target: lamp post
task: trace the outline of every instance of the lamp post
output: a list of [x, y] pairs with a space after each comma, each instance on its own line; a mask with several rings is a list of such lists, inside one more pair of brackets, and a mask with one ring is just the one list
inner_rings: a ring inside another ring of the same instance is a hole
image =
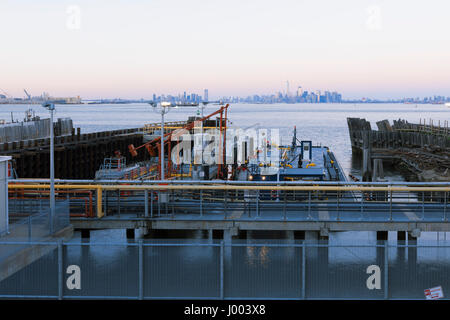
[[165, 180], [165, 170], [164, 166], [165, 162], [164, 155], [164, 115], [170, 111], [170, 107], [174, 107], [173, 103], [167, 102], [161, 102], [160, 105], [160, 111], [158, 111], [158, 107], [156, 103], [153, 102], [149, 104], [151, 104], [155, 112], [159, 112], [161, 115], [161, 152], [160, 156], [161, 176], [161, 180]]
[[54, 231], [55, 207], [55, 199], [54, 176], [54, 135], [53, 116], [55, 108], [54, 103], [45, 103], [41, 105], [50, 111], [50, 168], [50, 233], [52, 234]]

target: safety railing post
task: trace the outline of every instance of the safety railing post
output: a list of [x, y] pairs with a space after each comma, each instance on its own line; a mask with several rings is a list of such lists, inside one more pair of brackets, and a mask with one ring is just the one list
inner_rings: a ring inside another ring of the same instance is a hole
[[117, 207], [119, 218], [121, 213], [121, 209], [120, 206], [121, 208], [120, 200], [121, 202], [120, 195], [120, 189], [117, 189]]
[[311, 190], [308, 190], [308, 218], [311, 218]]
[[165, 214], [166, 216], [169, 215], [169, 197], [170, 199], [169, 194], [169, 192], [166, 191], [165, 204]]
[[153, 203], [154, 199], [153, 190], [151, 190], [150, 201], [151, 201], [150, 204], [150, 214], [153, 219]]
[[144, 267], [143, 262], [144, 264], [143, 253], [143, 242], [141, 238], [139, 241], [138, 251], [139, 251], [138, 257], [139, 269], [139, 300], [143, 300], [144, 294]]
[[447, 192], [444, 192], [444, 214], [443, 221], [447, 221], [447, 217], [446, 213], [447, 209]]
[[[259, 205], [260, 190], [258, 188], [256, 196], [256, 216], [258, 217], [260, 216]], [[250, 209], [249, 210], [250, 212]]]
[[389, 269], [388, 260], [388, 251], [389, 249], [387, 240], [385, 240], [384, 249], [384, 293], [384, 299], [389, 299], [389, 272], [388, 267]]
[[389, 193], [390, 199], [390, 221], [392, 221], [392, 204], [393, 198], [392, 200], [393, 194], [391, 189]]
[[148, 199], [148, 189], [145, 189], [144, 194], [144, 213], [145, 217], [148, 217], [149, 216]]
[[227, 202], [228, 194], [228, 190], [225, 190], [224, 205], [224, 216], [226, 220], [227, 217]]
[[204, 190], [200, 189], [200, 216], [203, 216], [203, 191]]
[[302, 272], [301, 276], [302, 286], [302, 290], [301, 295], [302, 299], [306, 299], [306, 252], [306, 248], [304, 240], [301, 247], [302, 249], [302, 266], [301, 270]]
[[158, 203], [157, 201], [158, 209], [158, 215], [160, 218], [161, 214], [161, 193], [162, 192], [158, 191]]
[[63, 284], [64, 286], [63, 279], [63, 242], [59, 240], [58, 245], [58, 291], [58, 299], [61, 300], [63, 299]]
[[340, 219], [339, 211], [340, 207], [340, 192], [338, 189], [337, 194], [337, 221], [341, 220]]
[[360, 205], [361, 203], [360, 211], [361, 215], [363, 214], [364, 210], [363, 208], [364, 204], [364, 193], [365, 192], [361, 191], [361, 201]]
[[175, 200], [174, 189], [173, 191], [172, 189], [170, 194], [171, 198], [169, 198], [169, 202], [171, 203], [172, 215], [173, 217], [175, 214]]
[[283, 201], [284, 199], [283, 203], [284, 201], [283, 208], [283, 212], [284, 220], [288, 219], [287, 218], [287, 200], [286, 196], [287, 192], [285, 190], [284, 194], [284, 198]]
[[423, 221], [425, 217], [424, 216], [425, 214], [424, 201], [425, 203], [424, 199], [425, 201], [424, 196], [424, 191], [422, 191], [422, 219]]
[[220, 246], [220, 294], [219, 296], [222, 301], [224, 298], [224, 241], [221, 241]]
[[103, 208], [104, 206], [104, 211], [107, 212], [108, 212], [108, 190], [105, 190], [104, 199], [105, 199], [104, 201]]
[[31, 243], [32, 237], [32, 222], [31, 213], [28, 217], [28, 238]]

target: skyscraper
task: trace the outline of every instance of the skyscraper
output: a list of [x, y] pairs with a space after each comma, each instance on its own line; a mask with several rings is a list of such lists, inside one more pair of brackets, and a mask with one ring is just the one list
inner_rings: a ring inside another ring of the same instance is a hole
[[209, 101], [209, 93], [208, 89], [204, 89], [204, 101]]
[[319, 103], [320, 101], [321, 91], [320, 90], [316, 90], [316, 102]]

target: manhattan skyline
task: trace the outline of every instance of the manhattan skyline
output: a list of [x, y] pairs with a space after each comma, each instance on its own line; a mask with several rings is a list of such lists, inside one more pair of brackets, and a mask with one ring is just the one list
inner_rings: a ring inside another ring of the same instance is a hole
[[38, 3], [27, 0], [19, 2], [5, 1], [0, 2], [0, 27], [2, 41], [0, 87], [11, 95], [21, 97], [25, 87], [35, 96], [47, 91], [56, 96], [80, 96], [86, 99], [104, 97], [138, 98], [151, 99], [154, 93], [177, 94], [184, 91], [203, 93], [205, 87], [209, 88], [211, 100], [226, 96], [245, 96], [275, 94], [283, 91], [287, 79], [292, 85], [292, 92], [299, 86], [339, 92], [347, 99], [400, 99], [406, 97], [450, 96], [450, 36], [447, 25], [450, 2], [441, 0], [431, 2], [398, 0], [394, 3], [379, 0], [363, 1], [349, 0], [344, 3], [323, 0], [314, 2], [283, 0], [276, 3], [269, 1], [190, 1], [154, 1], [147, 3], [140, 1], [42, 1]]

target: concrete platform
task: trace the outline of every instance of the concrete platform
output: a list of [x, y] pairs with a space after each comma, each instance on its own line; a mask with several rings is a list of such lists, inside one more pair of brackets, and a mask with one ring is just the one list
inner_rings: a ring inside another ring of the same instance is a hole
[[99, 218], [72, 218], [71, 222], [75, 229], [135, 229], [139, 228], [158, 229], [177, 229], [204, 230], [208, 229], [225, 230], [232, 228], [243, 230], [316, 230], [326, 229], [330, 231], [410, 231], [417, 229], [424, 231], [450, 231], [450, 221], [444, 221], [442, 212], [428, 212], [423, 216], [413, 211], [404, 210], [400, 212], [360, 212], [356, 211], [336, 212], [331, 210], [326, 210], [306, 212], [294, 212], [286, 211], [286, 215], [281, 211], [261, 211], [258, 217], [255, 212], [249, 214], [243, 211], [231, 210], [226, 217], [223, 213], [209, 212], [202, 215], [196, 214], [184, 214], [180, 213], [151, 218], [139, 217], [134, 214], [124, 214]]
[[[49, 253], [56, 249], [55, 244], [51, 245], [41, 244], [37, 245], [15, 244], [8, 244], [8, 242], [21, 241], [17, 238], [12, 239], [7, 237], [0, 238], [3, 243], [0, 243], [0, 281], [1, 281], [10, 276]], [[52, 241], [54, 242], [60, 240], [69, 240], [73, 235], [74, 226], [69, 226], [50, 236], [40, 239], [38, 243], [43, 243]]]

